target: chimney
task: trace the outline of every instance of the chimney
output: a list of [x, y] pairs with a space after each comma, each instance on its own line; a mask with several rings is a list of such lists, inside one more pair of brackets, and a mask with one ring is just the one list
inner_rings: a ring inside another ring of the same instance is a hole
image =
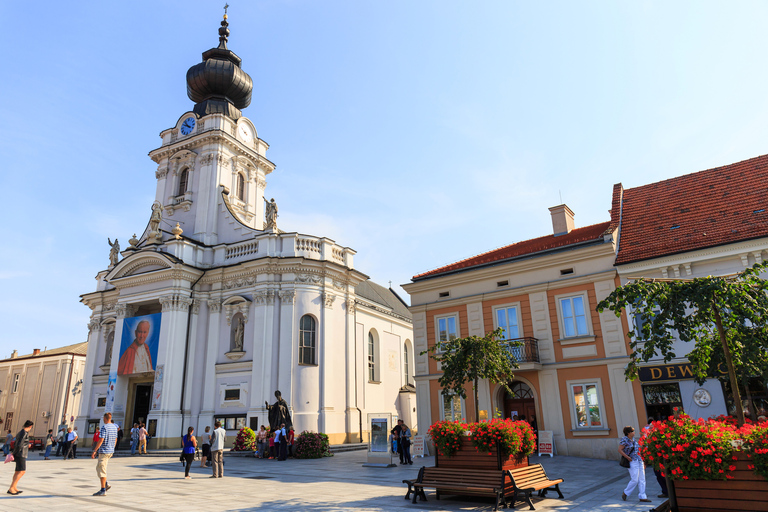
[[12, 354], [11, 355], [12, 360], [13, 358], [17, 358], [18, 356], [18, 352], [17, 350], [13, 350]]
[[38, 356], [40, 353], [41, 351], [38, 347], [37, 349], [33, 349], [33, 356]]
[[567, 234], [574, 228], [574, 213], [567, 205], [563, 204], [561, 205], [549, 208], [551, 214], [554, 234], [556, 236]]

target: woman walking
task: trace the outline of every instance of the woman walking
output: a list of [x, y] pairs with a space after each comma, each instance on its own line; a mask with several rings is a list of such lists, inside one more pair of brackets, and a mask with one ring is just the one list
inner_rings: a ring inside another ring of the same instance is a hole
[[44, 460], [50, 460], [49, 456], [51, 452], [53, 444], [53, 430], [49, 429], [45, 442], [45, 451]]
[[259, 458], [267, 458], [267, 432], [264, 425], [261, 425], [260, 429], [257, 433], [257, 449], [259, 454]]
[[194, 428], [190, 426], [188, 429], [188, 434], [182, 438], [183, 440], [183, 456], [185, 463], [185, 479], [191, 479], [189, 472], [194, 459], [197, 442], [196, 438], [193, 434], [194, 432]]
[[21, 494], [17, 487], [19, 481], [26, 471], [26, 459], [28, 455], [29, 439], [29, 432], [34, 424], [31, 420], [27, 420], [22, 428], [17, 435], [13, 450], [13, 455], [15, 463], [15, 470], [11, 485], [6, 493], [13, 495]]
[[403, 459], [404, 460], [403, 465], [407, 464], [412, 465], [413, 463], [410, 452], [411, 440], [411, 431], [404, 422], [401, 426], [400, 438], [402, 447], [404, 452]]
[[645, 469], [644, 463], [639, 453], [639, 446], [635, 438], [635, 432], [634, 428], [630, 426], [626, 426], [623, 430], [624, 436], [620, 442], [618, 450], [621, 456], [629, 462], [629, 468], [630, 481], [622, 494], [622, 500], [626, 501], [628, 497], [637, 485], [638, 488], [638, 496], [640, 502], [652, 502], [647, 498], [646, 491]]

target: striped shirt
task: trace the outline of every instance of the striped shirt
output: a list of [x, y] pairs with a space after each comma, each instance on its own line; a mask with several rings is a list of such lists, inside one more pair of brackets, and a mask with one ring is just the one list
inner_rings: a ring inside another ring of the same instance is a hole
[[104, 440], [98, 452], [101, 454], [113, 454], [115, 449], [118, 429], [116, 424], [112, 423], [101, 425], [100, 433], [100, 437]]

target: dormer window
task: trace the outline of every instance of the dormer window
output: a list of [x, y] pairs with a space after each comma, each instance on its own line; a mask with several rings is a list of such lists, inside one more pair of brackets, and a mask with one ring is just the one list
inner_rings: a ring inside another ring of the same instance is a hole
[[188, 185], [189, 173], [188, 169], [184, 169], [180, 176], [177, 196], [183, 196], [187, 191]]
[[238, 173], [237, 178], [237, 187], [236, 192], [237, 198], [241, 201], [245, 202], [245, 179], [242, 173]]

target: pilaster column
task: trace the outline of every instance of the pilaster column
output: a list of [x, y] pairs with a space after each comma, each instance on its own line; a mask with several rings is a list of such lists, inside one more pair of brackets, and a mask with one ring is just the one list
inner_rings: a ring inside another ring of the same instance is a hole
[[204, 381], [206, 384], [203, 388], [203, 404], [200, 416], [200, 422], [212, 425], [215, 410], [216, 384], [216, 374], [215, 367], [218, 355], [219, 339], [219, 335], [221, 320], [221, 300], [217, 299], [208, 299], [207, 304], [209, 311], [208, 333], [207, 337]]
[[271, 289], [254, 290], [253, 297], [254, 310], [253, 308], [254, 324], [252, 343], [253, 369], [251, 383], [250, 403], [248, 413], [249, 417], [258, 416], [260, 423], [266, 424], [267, 412], [263, 401], [269, 401], [272, 395], [272, 391], [270, 391], [272, 375], [272, 359], [274, 340], [274, 327], [273, 323], [276, 292]]
[[363, 442], [359, 437], [359, 414], [356, 408], [360, 406], [356, 403], [355, 387], [357, 384], [355, 381], [355, 366], [357, 362], [355, 359], [355, 318], [356, 304], [354, 298], [348, 298], [345, 302], [344, 306], [345, 310], [345, 332], [346, 330], [345, 357], [346, 387], [346, 407], [345, 411], [346, 419], [346, 431], [350, 442]]
[[[86, 420], [90, 417], [91, 412], [90, 407], [92, 402], [91, 398], [92, 388], [92, 376], [97, 365], [99, 343], [104, 339], [99, 321], [93, 313], [91, 319], [87, 326], [89, 332], [87, 340], [88, 344], [85, 367], [85, 372], [83, 382], [83, 399], [80, 404], [80, 410], [76, 411], [76, 423], [79, 431], [87, 424]], [[63, 397], [57, 397], [58, 407], [51, 408], [56, 411], [53, 416], [57, 425], [65, 411], [61, 410], [64, 402]], [[64, 391], [69, 394], [69, 388]]]
[[295, 398], [292, 387], [292, 380], [294, 341], [294, 326], [296, 322], [295, 315], [295, 305], [296, 293], [295, 289], [284, 289], [279, 291], [280, 305], [280, 331], [278, 347], [277, 370], [277, 387], [281, 392], [283, 397], [287, 399], [290, 407], [293, 406]]
[[[187, 366], [186, 373], [186, 384], [184, 392], [183, 405], [184, 414], [191, 414], [192, 392], [194, 385], [193, 380], [195, 355], [197, 352], [197, 331], [199, 319], [200, 301], [198, 298], [191, 301], [191, 310], [192, 318], [189, 323], [190, 327], [189, 338], [189, 345]], [[196, 422], [189, 422], [193, 424]]]
[[156, 365], [163, 365], [164, 369], [162, 394], [157, 401], [157, 407], [152, 409], [148, 416], [158, 419], [157, 436], [159, 445], [163, 447], [168, 445], [170, 438], [177, 438], [181, 430], [181, 414], [178, 407], [181, 402], [181, 383], [183, 374], [186, 333], [189, 311], [192, 301], [188, 295], [173, 294], [165, 296], [159, 298], [162, 308], [162, 316]]

